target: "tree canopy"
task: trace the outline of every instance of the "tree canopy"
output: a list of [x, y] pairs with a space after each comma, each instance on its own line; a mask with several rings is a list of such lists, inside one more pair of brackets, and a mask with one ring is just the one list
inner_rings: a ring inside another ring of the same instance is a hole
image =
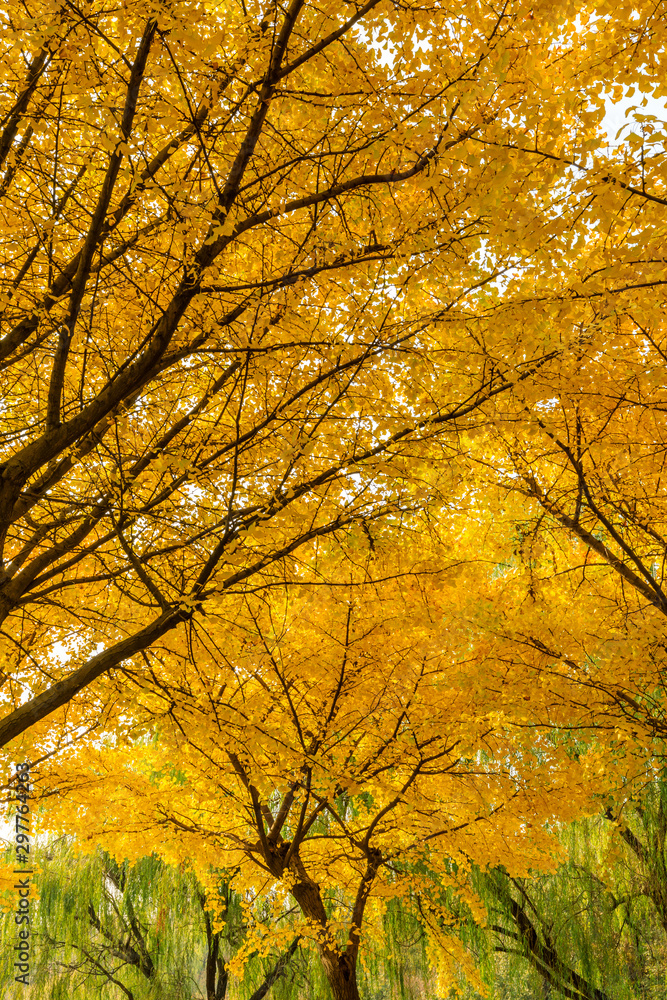
[[[646, 96], [665, 97], [665, 18], [660, 4], [570, 0], [486, 2], [249, 3], [237, 0], [102, 3], [10, 3], [0, 16], [0, 393], [0, 622], [3, 755], [39, 764], [38, 787], [53, 818], [123, 858], [138, 858], [158, 831], [164, 859], [234, 872], [242, 892], [295, 902], [337, 1000], [355, 999], [358, 950], [392, 895], [428, 929], [435, 949], [456, 948], [446, 928], [456, 893], [482, 915], [469, 872], [490, 865], [521, 879], [554, 850], [553, 826], [629, 793], [664, 756], [665, 485], [665, 125], [641, 109]], [[636, 100], [629, 128], [610, 141], [603, 122], [607, 100]]]
[[[661, 287], [650, 245], [660, 240], [661, 182], [653, 135], [602, 157], [604, 80], [613, 75], [648, 90], [657, 87], [661, 49], [652, 9], [585, 4], [428, 6], [377, 3], [346, 10], [299, 4], [263, 11], [240, 4], [124, 4], [122, 11], [70, 3], [8, 8], [2, 44], [5, 112], [2, 139], [3, 363], [2, 596], [8, 712], [0, 733], [6, 741], [63, 705], [94, 678], [136, 656], [193, 614], [209, 594], [245, 585], [319, 536], [423, 506], [449, 492], [463, 433], [487, 424], [501, 398], [522, 426], [521, 402], [571, 370], [584, 373], [594, 329]], [[445, 480], [424, 483], [422, 461], [428, 455]]]

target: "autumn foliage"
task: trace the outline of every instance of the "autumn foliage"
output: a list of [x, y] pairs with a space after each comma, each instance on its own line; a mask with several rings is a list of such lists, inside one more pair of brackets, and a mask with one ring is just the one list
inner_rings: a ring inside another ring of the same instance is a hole
[[[0, 330], [2, 746], [38, 765], [51, 819], [128, 859], [145, 853], [146, 834], [168, 860], [193, 863], [201, 877], [224, 867], [248, 893], [297, 902], [304, 936], [319, 951], [335, 1000], [355, 998], [358, 949], [392, 896], [428, 925], [436, 966], [448, 949], [466, 958], [446, 928], [453, 893], [483, 919], [468, 873], [476, 864], [521, 873], [549, 861], [554, 823], [597, 809], [651, 768], [664, 739], [665, 495], [665, 128], [640, 107], [644, 96], [664, 97], [664, 13], [660, 5], [598, 2], [354, 3], [126, 2], [121, 7], [44, 1], [6, 6], [0, 43]], [[634, 122], [611, 144], [604, 125], [605, 99], [635, 99]]]

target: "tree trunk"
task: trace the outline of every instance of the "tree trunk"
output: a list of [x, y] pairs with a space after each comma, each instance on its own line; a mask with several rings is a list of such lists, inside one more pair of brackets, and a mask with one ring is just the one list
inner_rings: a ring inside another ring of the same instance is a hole
[[[324, 970], [335, 1000], [360, 1000], [356, 975], [356, 948], [351, 952], [347, 949], [340, 951], [334, 950], [325, 940], [317, 945]], [[304, 915], [319, 925], [325, 933], [328, 929], [328, 922], [319, 887], [306, 873], [299, 857], [295, 855], [290, 866], [293, 872], [297, 875], [298, 881], [292, 885], [290, 890]]]
[[325, 972], [335, 1000], [360, 1000], [356, 975], [356, 961], [350, 961], [350, 956], [343, 952], [337, 955], [327, 948], [320, 945], [320, 955]]

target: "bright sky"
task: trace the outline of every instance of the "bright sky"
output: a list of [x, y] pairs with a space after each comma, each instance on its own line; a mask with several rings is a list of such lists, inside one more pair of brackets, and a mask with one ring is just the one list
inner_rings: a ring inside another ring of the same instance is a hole
[[[615, 103], [608, 97], [606, 101], [605, 127], [611, 144], [616, 145], [622, 141], [623, 135], [627, 135], [631, 131], [641, 132], [641, 123], [634, 118], [635, 114], [654, 116], [663, 123], [667, 123], [667, 101], [639, 94], [635, 94], [632, 98], [625, 97]], [[625, 126], [629, 126], [620, 137], [616, 138], [618, 131]], [[642, 101], [646, 99], [646, 105], [642, 107]]]

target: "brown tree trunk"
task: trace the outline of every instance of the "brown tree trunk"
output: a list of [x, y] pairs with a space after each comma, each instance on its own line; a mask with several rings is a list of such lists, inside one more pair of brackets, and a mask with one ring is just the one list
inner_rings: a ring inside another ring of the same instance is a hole
[[325, 972], [335, 1000], [360, 1000], [357, 983], [356, 972], [356, 960], [350, 960], [350, 956], [344, 952], [338, 955], [323, 947], [319, 947], [320, 955]]
[[[324, 970], [335, 1000], [360, 1000], [356, 975], [356, 965], [357, 949], [352, 952], [347, 949], [339, 952], [331, 947], [325, 940], [317, 945]], [[299, 880], [291, 886], [291, 892], [305, 916], [319, 924], [324, 932], [329, 928], [326, 913], [318, 885], [307, 876], [299, 857], [295, 855], [291, 860], [290, 867]]]

